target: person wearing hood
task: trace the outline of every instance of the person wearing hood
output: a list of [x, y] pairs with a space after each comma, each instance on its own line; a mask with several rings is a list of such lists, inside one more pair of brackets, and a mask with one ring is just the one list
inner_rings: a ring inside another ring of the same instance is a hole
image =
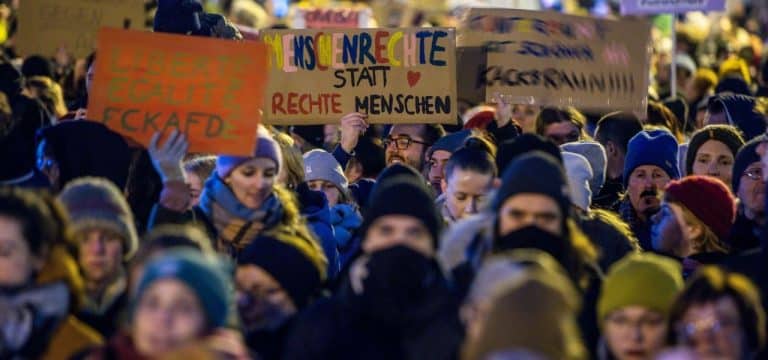
[[705, 122], [707, 125], [716, 124], [723, 124], [737, 127], [742, 133], [746, 142], [765, 133], [766, 129], [765, 115], [759, 111], [756, 106], [755, 98], [750, 96], [734, 94], [718, 94], [709, 99]]
[[730, 187], [733, 182], [733, 167], [738, 151], [744, 144], [744, 140], [735, 128], [725, 125], [710, 125], [701, 129], [694, 133], [688, 146], [687, 153], [685, 157], [685, 173], [688, 175], [705, 175], [717, 178]]
[[426, 169], [427, 179], [437, 195], [443, 194], [442, 183], [444, 177], [446, 164], [451, 155], [462, 147], [467, 138], [471, 136], [471, 131], [467, 130], [463, 130], [458, 132], [441, 137], [428, 151], [427, 156], [428, 160]]
[[247, 345], [253, 351], [258, 354], [260, 359], [280, 359], [285, 351], [286, 338], [294, 326], [296, 317], [316, 299], [326, 278], [324, 252], [312, 242], [285, 234], [279, 234], [275, 236], [259, 236], [250, 243], [239, 256], [235, 279], [238, 300], [237, 304]]
[[619, 213], [622, 219], [629, 224], [633, 232], [638, 239], [643, 250], [651, 250], [651, 217], [660, 209], [660, 199], [663, 190], [670, 181], [679, 178], [678, 156], [678, 145], [675, 139], [667, 130], [647, 130], [639, 133], [630, 140], [624, 166], [623, 177], [624, 185], [627, 191], [619, 207]]
[[760, 247], [760, 240], [764, 233], [765, 217], [765, 199], [766, 183], [764, 179], [764, 165], [757, 150], [764, 141], [762, 136], [745, 144], [737, 153], [732, 171], [733, 175], [732, 184], [733, 190], [738, 200], [737, 216], [728, 241], [732, 254], [737, 254], [755, 249]]
[[643, 130], [640, 120], [632, 114], [619, 112], [607, 114], [598, 121], [595, 133], [595, 140], [602, 145], [605, 150], [606, 162], [605, 181], [599, 193], [595, 194], [594, 202], [597, 207], [617, 211], [620, 200], [620, 195], [626, 191], [623, 179], [623, 173], [629, 141], [636, 135]]
[[218, 156], [214, 174], [206, 181], [199, 205], [187, 211], [190, 199], [189, 191], [184, 181], [181, 163], [187, 149], [187, 142], [183, 135], [175, 130], [162, 146], [158, 146], [159, 133], [155, 135], [149, 149], [154, 164], [163, 179], [164, 188], [159, 201], [155, 206], [150, 217], [150, 229], [159, 224], [174, 223], [178, 224], [195, 223], [202, 225], [214, 241], [216, 250], [234, 258], [258, 234], [284, 230], [312, 241], [317, 241], [299, 212], [299, 205], [290, 191], [276, 183], [282, 160], [279, 146], [264, 127], [260, 127], [254, 150], [251, 157], [222, 155]]
[[665, 191], [661, 209], [653, 218], [653, 226], [651, 232], [653, 250], [681, 260], [685, 279], [702, 264], [722, 264], [729, 250], [726, 242], [736, 215], [736, 201], [727, 186], [717, 179], [704, 176], [690, 176], [677, 181], [670, 182]]
[[331, 300], [317, 302], [300, 319], [291, 337], [284, 359], [448, 359], [455, 358], [462, 336], [461, 326], [458, 317], [458, 299], [453, 295], [434, 258], [442, 220], [432, 204], [427, 186], [414, 175], [401, 174], [379, 180], [371, 196], [371, 205], [366, 213], [360, 233], [363, 237], [360, 256], [353, 261], [348, 276]]
[[652, 360], [664, 348], [667, 342], [668, 322], [672, 306], [676, 298], [683, 288], [684, 283], [680, 264], [665, 257], [649, 253], [629, 255], [612, 266], [605, 278], [598, 302], [598, 319], [602, 332], [602, 339], [597, 357], [602, 360], [614, 359], [621, 360]]
[[103, 339], [98, 333], [72, 315], [79, 305], [82, 280], [69, 253], [57, 244], [68, 236], [68, 231], [64, 213], [55, 214], [62, 209], [50, 203], [37, 194], [20, 188], [1, 188], [0, 193], [0, 246], [4, 254], [0, 258], [0, 358], [67, 359], [102, 343]]
[[127, 278], [125, 262], [131, 259], [138, 246], [138, 239], [133, 220], [132, 212], [119, 189], [107, 179], [86, 177], [70, 182], [59, 195], [59, 199], [69, 214], [71, 227], [77, 243], [78, 264], [85, 280], [85, 297], [78, 316], [83, 321], [98, 331], [106, 338], [111, 337], [118, 328], [115, 320], [124, 309], [127, 303]]
[[120, 189], [125, 189], [132, 160], [132, 153], [123, 137], [100, 123], [89, 121], [70, 121], [40, 130], [37, 136], [37, 168], [47, 176], [54, 190], [61, 190], [71, 181], [77, 178], [88, 176], [107, 178]]

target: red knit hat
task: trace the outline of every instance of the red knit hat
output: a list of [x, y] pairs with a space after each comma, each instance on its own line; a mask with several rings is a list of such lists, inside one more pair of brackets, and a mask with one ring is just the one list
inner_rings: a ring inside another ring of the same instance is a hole
[[729, 188], [719, 179], [706, 176], [689, 176], [680, 180], [676, 180], [669, 183], [665, 191], [665, 197], [667, 201], [679, 203], [684, 206], [715, 233], [721, 241], [725, 241], [729, 235], [736, 216], [736, 202]]

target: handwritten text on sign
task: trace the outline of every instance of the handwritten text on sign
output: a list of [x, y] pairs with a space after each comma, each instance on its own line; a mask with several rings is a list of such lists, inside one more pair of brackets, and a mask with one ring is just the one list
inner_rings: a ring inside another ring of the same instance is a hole
[[518, 10], [472, 9], [465, 16], [458, 39], [459, 46], [479, 46], [484, 48], [487, 54], [487, 65], [477, 70], [475, 88], [485, 87], [489, 100], [496, 91], [511, 97], [532, 98], [534, 102], [543, 105], [571, 105], [582, 108], [614, 110], [643, 110], [647, 98], [648, 44], [650, 40], [650, 27], [646, 22], [625, 20], [620, 22], [564, 15], [548, 12], [535, 12]]
[[261, 37], [269, 46], [270, 81], [265, 112], [265, 121], [272, 124], [336, 123], [343, 114], [354, 111], [367, 113], [371, 122], [392, 123], [455, 122], [455, 38], [451, 29], [432, 28], [428, 29], [359, 29], [344, 31], [298, 30], [266, 31]]
[[185, 132], [190, 139], [190, 151], [243, 155], [252, 153], [265, 81], [266, 48], [262, 43], [232, 41], [155, 33], [135, 32], [103, 28], [99, 35], [99, 52], [96, 65], [97, 73], [89, 101], [89, 117], [144, 144], [158, 131], [167, 133], [174, 129]]

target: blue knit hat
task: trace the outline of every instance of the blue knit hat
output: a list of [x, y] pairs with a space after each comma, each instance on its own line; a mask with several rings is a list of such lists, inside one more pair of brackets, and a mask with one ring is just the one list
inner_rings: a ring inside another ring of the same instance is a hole
[[624, 166], [623, 177], [624, 186], [627, 186], [630, 175], [638, 166], [649, 165], [657, 166], [662, 169], [673, 179], [678, 179], [680, 176], [678, 164], [678, 144], [674, 137], [668, 131], [662, 130], [645, 130], [634, 136], [629, 142]]
[[182, 282], [195, 293], [206, 315], [209, 327], [214, 328], [221, 327], [226, 323], [233, 300], [232, 295], [233, 287], [230, 282], [230, 278], [225, 272], [222, 264], [206, 258], [198, 251], [187, 249], [171, 250], [164, 254], [152, 259], [146, 266], [138, 286], [136, 294], [133, 300], [134, 311], [145, 291], [155, 282], [164, 279], [173, 279]]

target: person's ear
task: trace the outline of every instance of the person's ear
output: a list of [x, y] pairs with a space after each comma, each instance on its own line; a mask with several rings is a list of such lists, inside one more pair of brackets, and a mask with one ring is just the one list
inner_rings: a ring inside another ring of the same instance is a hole
[[616, 156], [617, 154], [617, 148], [615, 144], [611, 141], [607, 141], [609, 142], [606, 142], [605, 147], [606, 154], [610, 157], [611, 156]]

